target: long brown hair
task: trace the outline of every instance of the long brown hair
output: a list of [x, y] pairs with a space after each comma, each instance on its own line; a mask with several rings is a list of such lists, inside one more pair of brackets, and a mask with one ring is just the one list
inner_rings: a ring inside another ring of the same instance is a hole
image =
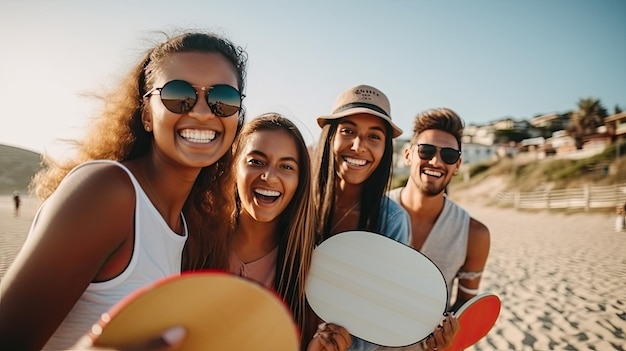
[[[227, 39], [211, 33], [197, 32], [189, 32], [172, 36], [162, 33], [166, 39], [144, 54], [143, 58], [123, 78], [118, 86], [111, 89], [109, 94], [102, 97], [103, 108], [82, 140], [71, 142], [75, 145], [76, 153], [74, 157], [58, 162], [46, 156], [43, 160], [44, 168], [37, 173], [31, 184], [31, 190], [42, 200], [49, 197], [69, 171], [78, 165], [89, 160], [106, 159], [122, 162], [145, 156], [149, 153], [153, 142], [152, 134], [144, 131], [141, 118], [143, 113], [151, 113], [144, 103], [143, 96], [152, 86], [156, 75], [171, 55], [182, 52], [218, 53], [225, 57], [233, 66], [233, 72], [237, 75], [239, 91], [243, 92], [245, 87], [247, 55], [243, 49], [235, 45]], [[224, 189], [232, 189], [234, 177], [230, 172], [232, 160], [232, 155], [228, 152], [213, 165], [204, 167], [199, 174], [183, 207], [189, 229], [189, 235], [183, 257], [183, 269], [196, 269], [205, 267], [226, 268], [229, 249], [226, 236], [217, 235], [227, 231], [232, 223], [227, 220], [233, 211], [234, 203], [231, 194], [225, 194]], [[238, 132], [243, 124], [245, 111], [241, 110], [239, 118]]]
[[[305, 281], [310, 265], [312, 252], [315, 241], [315, 233], [313, 200], [311, 182], [310, 160], [306, 143], [297, 126], [290, 120], [277, 113], [267, 113], [251, 120], [244, 127], [237, 142], [233, 146], [233, 155], [235, 160], [240, 158], [249, 136], [258, 131], [271, 131], [282, 130], [290, 134], [296, 144], [299, 162], [298, 187], [290, 203], [279, 217], [279, 221], [277, 237], [279, 246], [276, 271], [275, 288], [277, 292], [289, 306], [299, 327], [303, 330], [306, 319]], [[237, 172], [233, 168], [233, 173]]]

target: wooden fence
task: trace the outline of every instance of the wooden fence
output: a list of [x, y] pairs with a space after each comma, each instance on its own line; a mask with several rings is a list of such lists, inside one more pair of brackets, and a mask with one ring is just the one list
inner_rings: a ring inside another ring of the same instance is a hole
[[587, 210], [595, 208], [614, 208], [618, 206], [623, 206], [626, 202], [626, 183], [622, 184], [605, 186], [600, 186], [588, 185], [583, 187], [566, 189], [528, 192], [502, 192], [497, 195], [496, 199], [499, 204], [513, 206], [517, 208], [530, 209], [582, 209]]

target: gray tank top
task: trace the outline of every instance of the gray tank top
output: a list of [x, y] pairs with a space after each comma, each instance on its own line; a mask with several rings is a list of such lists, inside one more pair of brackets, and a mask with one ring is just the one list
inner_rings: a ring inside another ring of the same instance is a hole
[[[465, 261], [467, 253], [467, 249], [470, 217], [469, 213], [446, 196], [445, 197], [444, 206], [431, 231], [428, 235], [420, 251], [435, 263], [442, 273], [445, 279], [448, 291], [448, 302], [450, 301], [454, 279]], [[390, 198], [400, 204], [400, 193], [404, 187], [391, 190], [388, 194]], [[419, 225], [419, 223], [412, 223], [411, 226]]]

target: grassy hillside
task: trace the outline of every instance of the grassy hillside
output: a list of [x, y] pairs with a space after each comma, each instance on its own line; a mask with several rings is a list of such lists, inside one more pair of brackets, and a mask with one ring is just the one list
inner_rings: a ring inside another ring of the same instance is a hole
[[0, 195], [12, 194], [16, 189], [25, 195], [27, 191], [29, 182], [31, 181], [32, 177], [40, 167], [41, 154], [16, 147], [0, 144]]
[[461, 177], [455, 178], [454, 187], [461, 188], [474, 185], [489, 177], [498, 176], [506, 179], [507, 191], [530, 191], [544, 189], [562, 189], [581, 186], [585, 184], [608, 185], [626, 183], [626, 143], [623, 143], [618, 151], [615, 147], [608, 148], [599, 154], [579, 160], [549, 158], [538, 160], [521, 161], [514, 159], [503, 159], [493, 162], [476, 165], [470, 168], [470, 181], [465, 183]]
[[[561, 159], [550, 157], [540, 160], [523, 160], [519, 158], [506, 158], [495, 161], [476, 164], [469, 168], [468, 175], [461, 172], [454, 177], [449, 187], [450, 192], [454, 195], [465, 193], [474, 196], [480, 195], [484, 199], [495, 198], [501, 191], [533, 191], [547, 189], [561, 189], [579, 187], [585, 184], [601, 185], [626, 184], [626, 143], [622, 143], [618, 151], [615, 146], [608, 148], [601, 153], [591, 157], [579, 160]], [[392, 188], [406, 184], [408, 175], [402, 174], [393, 179]]]

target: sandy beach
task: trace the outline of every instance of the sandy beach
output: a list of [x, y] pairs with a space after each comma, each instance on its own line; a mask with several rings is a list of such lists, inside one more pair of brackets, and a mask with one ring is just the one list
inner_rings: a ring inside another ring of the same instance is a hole
[[487, 225], [492, 233], [492, 247], [480, 290], [495, 292], [500, 296], [503, 304], [500, 316], [493, 330], [472, 349], [477, 350], [626, 350], [626, 232], [617, 233], [614, 229], [614, 216], [609, 214], [572, 214], [549, 212], [527, 212], [510, 209], [487, 207], [474, 203], [463, 203], [473, 216]]
[[14, 216], [14, 203], [11, 196], [0, 196], [0, 281], [8, 267], [21, 247], [26, 237], [39, 203], [37, 199], [29, 197], [23, 194], [21, 197], [21, 204], [18, 216]]
[[[626, 350], [626, 232], [618, 233], [614, 231], [614, 217], [609, 214], [530, 212], [484, 206], [476, 202], [462, 202], [463, 206], [489, 227], [492, 234], [492, 248], [480, 290], [494, 292], [500, 296], [503, 306], [496, 325], [488, 335], [470, 350]], [[37, 207], [37, 200], [25, 198], [20, 216], [13, 216], [13, 204], [10, 197], [0, 197], [0, 280], [23, 242]]]

